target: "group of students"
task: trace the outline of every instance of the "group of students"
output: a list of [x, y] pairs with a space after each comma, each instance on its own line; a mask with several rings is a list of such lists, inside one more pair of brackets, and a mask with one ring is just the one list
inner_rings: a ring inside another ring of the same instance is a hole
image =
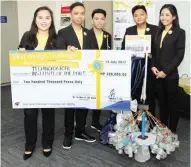
[[[146, 22], [148, 16], [145, 6], [141, 5], [135, 6], [132, 10], [132, 14], [136, 25], [127, 29], [124, 35], [142, 35], [147, 34], [152, 36], [152, 50], [148, 67], [148, 78], [147, 82], [148, 86], [147, 91], [149, 105], [154, 108], [154, 93], [157, 92], [160, 104], [160, 120], [166, 125], [175, 133], [178, 121], [178, 110], [176, 113], [176, 98], [178, 86], [178, 73], [177, 68], [183, 59], [185, 47], [185, 31], [179, 27], [178, 15], [175, 6], [169, 4], [163, 6], [160, 11], [160, 17], [159, 26], [151, 25]], [[47, 7], [40, 7], [35, 11], [34, 16], [30, 30], [25, 33], [22, 38], [18, 49], [22, 52], [26, 50], [51, 50], [61, 49], [71, 51], [85, 49], [100, 49], [107, 50], [112, 48], [111, 43], [111, 34], [103, 30], [106, 18], [106, 11], [102, 9], [95, 9], [92, 13], [92, 22], [93, 28], [89, 30], [82, 26], [85, 19], [85, 8], [83, 4], [79, 2], [75, 2], [70, 6], [71, 18], [72, 22], [69, 26], [58, 31], [56, 35], [52, 11]], [[71, 149], [72, 141], [74, 130], [74, 123], [76, 119], [75, 134], [75, 139], [90, 142], [94, 142], [97, 140], [86, 132], [85, 128], [88, 110], [84, 109], [65, 108], [65, 132], [63, 144], [63, 149]], [[25, 160], [31, 157], [36, 145], [37, 135], [37, 123], [38, 109], [24, 109], [24, 124], [26, 140], [23, 158]], [[55, 109], [45, 109], [42, 110], [42, 124], [43, 128], [42, 139], [43, 154], [47, 157], [51, 155], [54, 138], [55, 118]], [[100, 110], [93, 110], [91, 127], [99, 131], [102, 129], [99, 120], [100, 114]], [[122, 43], [122, 49], [125, 49], [125, 38]], [[140, 99], [140, 93], [137, 93], [134, 98]], [[137, 92], [141, 92], [138, 89]]]

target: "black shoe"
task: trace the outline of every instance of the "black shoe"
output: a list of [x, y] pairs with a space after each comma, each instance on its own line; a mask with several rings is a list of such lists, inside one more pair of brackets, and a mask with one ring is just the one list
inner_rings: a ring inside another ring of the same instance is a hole
[[43, 149], [43, 154], [45, 157], [49, 157], [51, 155], [52, 151], [52, 149], [49, 151], [44, 151]]
[[30, 151], [24, 151], [27, 152], [32, 152], [29, 154], [25, 154], [24, 152], [23, 156], [23, 160], [26, 160], [30, 158], [30, 156], [31, 158], [34, 150], [34, 148]]
[[24, 152], [23, 159], [23, 160], [27, 160], [28, 159], [32, 156], [32, 152], [29, 154], [25, 154]]
[[92, 123], [91, 126], [91, 128], [96, 129], [99, 133], [102, 129], [102, 125], [99, 124], [101, 123]]
[[71, 149], [72, 141], [72, 137], [65, 136], [63, 143], [63, 148], [66, 149]]
[[82, 140], [88, 142], [94, 142], [97, 140], [95, 138], [89, 135], [85, 132], [84, 132], [80, 134], [75, 134], [75, 140]]

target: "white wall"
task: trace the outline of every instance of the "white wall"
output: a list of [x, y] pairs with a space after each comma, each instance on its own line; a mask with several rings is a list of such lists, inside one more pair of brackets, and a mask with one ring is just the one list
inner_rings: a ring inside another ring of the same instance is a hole
[[7, 23], [1, 23], [1, 64], [1, 84], [6, 84], [10, 82], [10, 77], [9, 58], [9, 50], [17, 49], [18, 47], [18, 27], [17, 6], [17, 2], [15, 1], [5, 1], [1, 2], [1, 15], [3, 16], [7, 16]]
[[177, 1], [173, 0], [165, 0], [167, 1], [161, 0], [155, 0], [155, 14], [156, 24], [158, 25], [159, 18], [159, 14], [161, 7], [165, 4], [171, 4], [175, 5], [178, 11], [180, 26], [182, 28], [186, 31], [186, 46], [185, 55], [183, 60], [179, 67], [179, 73], [180, 77], [181, 75], [186, 73], [190, 77], [191, 77], [190, 66], [190, 60], [191, 62], [190, 55], [190, 39], [191, 35], [190, 28], [190, 19], [191, 21], [190, 13], [191, 7], [190, 9], [190, 4], [191, 4], [189, 0], [181, 0]]

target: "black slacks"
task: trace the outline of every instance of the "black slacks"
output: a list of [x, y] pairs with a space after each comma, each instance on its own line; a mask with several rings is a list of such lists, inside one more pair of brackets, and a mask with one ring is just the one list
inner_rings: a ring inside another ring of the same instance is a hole
[[149, 110], [154, 116], [155, 114], [155, 107], [156, 91], [156, 77], [152, 72], [150, 68], [148, 70], [147, 81], [146, 96], [147, 96], [146, 99], [145, 104], [149, 105]]
[[100, 114], [101, 114], [101, 110], [93, 110], [92, 113], [92, 123], [97, 124], [99, 124]]
[[[25, 134], [26, 138], [25, 151], [30, 151], [35, 147], [37, 138], [37, 127], [38, 109], [34, 108], [35, 109], [24, 109], [24, 124]], [[55, 109], [51, 108], [50, 109], [44, 108], [42, 110], [41, 108], [42, 114], [42, 125], [43, 129], [42, 138], [42, 145], [44, 149], [51, 148], [52, 145], [54, 140], [55, 119]]]
[[77, 134], [81, 134], [81, 133], [85, 132], [86, 119], [88, 111], [87, 109], [78, 109], [70, 108], [66, 108], [65, 111], [65, 136], [70, 136], [70, 138], [73, 134], [74, 130], [74, 116], [75, 114], [76, 122], [76, 129], [75, 133]]
[[176, 132], [177, 127], [178, 123], [179, 116], [179, 112], [178, 107], [179, 109], [179, 102], [177, 101], [178, 89], [178, 79], [171, 79], [166, 78], [162, 79], [157, 79], [156, 83], [157, 89], [157, 93], [159, 101], [160, 115], [160, 119], [162, 123], [163, 123], [170, 128], [172, 132]]

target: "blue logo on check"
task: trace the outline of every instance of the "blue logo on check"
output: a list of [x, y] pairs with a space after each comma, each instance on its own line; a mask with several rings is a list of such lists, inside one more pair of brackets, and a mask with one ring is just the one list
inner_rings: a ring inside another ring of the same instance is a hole
[[95, 62], [94, 65], [94, 69], [99, 70], [101, 70], [101, 66], [102, 67], [100, 62]]

